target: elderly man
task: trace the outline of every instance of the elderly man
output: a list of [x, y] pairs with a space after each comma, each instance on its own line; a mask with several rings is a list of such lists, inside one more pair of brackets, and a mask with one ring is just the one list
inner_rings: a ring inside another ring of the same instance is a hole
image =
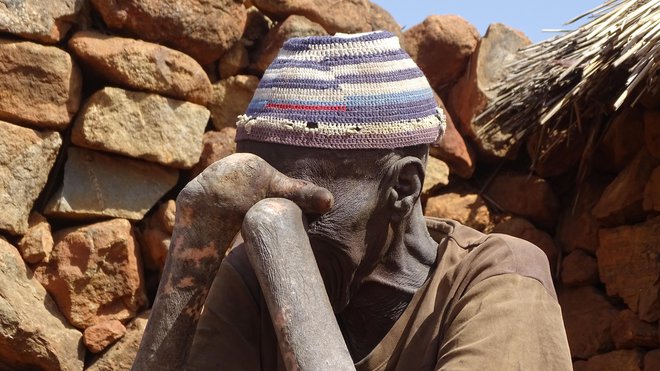
[[[341, 332], [317, 332], [309, 336], [344, 343], [357, 370], [571, 370], [570, 355], [546, 257], [538, 248], [520, 239], [502, 235], [486, 235], [449, 220], [424, 218], [420, 198], [429, 146], [444, 130], [443, 114], [436, 106], [432, 91], [420, 70], [400, 47], [397, 38], [386, 31], [363, 34], [289, 39], [264, 75], [247, 112], [237, 123], [237, 154], [213, 164], [183, 190], [177, 201], [177, 219], [168, 261], [134, 369], [247, 370], [282, 370], [300, 367], [286, 355], [286, 339], [278, 339], [279, 321], [265, 303], [274, 288], [262, 285], [263, 267], [254, 267], [248, 256], [256, 244], [277, 250], [288, 248], [273, 236], [287, 236], [310, 246], [332, 309], [329, 314], [317, 309], [307, 313], [308, 321], [331, 321]], [[250, 243], [237, 245], [223, 261], [224, 253], [240, 229], [247, 212], [251, 221], [243, 230], [260, 232]], [[302, 208], [307, 226], [291, 227], [296, 218], [277, 217], [279, 210]], [[296, 204], [274, 201], [264, 209], [262, 200], [277, 197], [290, 199]], [[278, 295], [306, 295], [279, 291]]]

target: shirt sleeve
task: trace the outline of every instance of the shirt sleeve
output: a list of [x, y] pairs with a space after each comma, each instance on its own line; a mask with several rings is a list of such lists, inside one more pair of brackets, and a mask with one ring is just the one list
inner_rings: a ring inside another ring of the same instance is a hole
[[456, 302], [449, 316], [450, 320], [444, 329], [443, 340], [440, 345], [436, 370], [571, 370], [572, 366], [559, 304], [538, 280], [513, 273], [493, 276], [475, 284]]
[[260, 314], [259, 307], [239, 273], [225, 260], [221, 265], [212, 285], [197, 327], [187, 364], [187, 370], [226, 370], [257, 371], [261, 369], [259, 348], [260, 340]]

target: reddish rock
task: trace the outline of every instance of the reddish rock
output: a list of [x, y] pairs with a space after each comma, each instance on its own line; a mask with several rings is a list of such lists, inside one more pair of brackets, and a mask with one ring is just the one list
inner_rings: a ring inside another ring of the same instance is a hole
[[496, 233], [501, 233], [506, 234], [523, 239], [539, 247], [547, 256], [551, 272], [555, 272], [557, 264], [558, 255], [558, 250], [551, 236], [545, 232], [538, 229], [530, 222], [522, 218], [516, 217], [512, 217], [496, 225], [491, 232]]
[[563, 211], [559, 218], [556, 233], [556, 238], [564, 252], [568, 253], [576, 249], [581, 249], [595, 254], [599, 244], [598, 237], [599, 224], [591, 214], [591, 210], [600, 198], [602, 193], [610, 180], [597, 176], [591, 176], [571, 194], [569, 199], [570, 203]]
[[586, 371], [642, 371], [642, 363], [643, 353], [639, 350], [618, 350], [611, 352], [597, 355], [589, 359], [587, 363]]
[[84, 64], [110, 82], [127, 88], [156, 93], [170, 97], [205, 105], [211, 93], [211, 84], [208, 77], [201, 66], [195, 60], [184, 53], [156, 44], [133, 39], [111, 36], [93, 32], [83, 31], [75, 34], [68, 42], [68, 46]]
[[558, 130], [554, 130], [550, 133], [545, 132], [541, 134], [542, 129], [535, 131], [526, 142], [527, 151], [532, 161], [531, 169], [538, 175], [545, 178], [556, 176], [563, 174], [578, 164], [582, 157], [583, 151], [587, 143], [591, 131], [584, 129], [581, 130], [576, 127], [572, 127], [568, 129]]
[[259, 79], [255, 76], [243, 75], [237, 75], [221, 81], [213, 85], [213, 93], [208, 106], [211, 112], [211, 119], [215, 128], [219, 130], [226, 127], [235, 127], [238, 116], [245, 113], [255, 91], [259, 83]]
[[460, 77], [468, 63], [469, 58], [475, 50], [480, 36], [476, 28], [464, 19], [458, 16], [450, 15], [431, 15], [421, 23], [404, 32], [404, 43], [407, 51], [417, 63], [435, 89], [440, 89], [444, 86], [452, 83]]
[[[521, 32], [500, 23], [494, 23], [489, 26], [484, 37], [478, 42], [475, 52], [471, 55], [468, 70], [458, 81], [451, 91], [449, 99], [449, 103], [458, 120], [462, 132], [474, 138], [480, 150], [497, 157], [506, 157], [512, 148], [511, 144], [513, 136], [511, 133], [500, 132], [495, 136], [490, 135], [486, 137], [478, 135], [481, 126], [473, 121], [496, 97], [497, 93], [494, 89], [508, 74], [507, 66], [519, 59], [518, 50], [530, 44], [530, 40]], [[444, 56], [441, 63], [436, 63], [441, 65], [448, 56]]]
[[149, 315], [149, 311], [142, 313], [127, 325], [125, 335], [118, 341], [96, 357], [85, 371], [103, 371], [126, 370], [130, 370], [138, 350], [147, 322]]
[[640, 320], [635, 313], [627, 309], [620, 312], [613, 321], [611, 327], [611, 332], [614, 343], [617, 349], [628, 349], [636, 347], [640, 347], [655, 348], [660, 347], [660, 338], [658, 335], [658, 329], [657, 325], [646, 322]]
[[440, 188], [449, 184], [449, 168], [446, 163], [433, 157], [429, 157], [427, 161], [425, 172], [424, 183], [422, 187], [422, 193], [426, 194], [434, 189]]
[[597, 168], [614, 173], [618, 173], [622, 170], [632, 161], [639, 151], [644, 145], [644, 130], [643, 115], [641, 109], [628, 109], [617, 115], [611, 123], [600, 144], [594, 159], [594, 164]]
[[444, 161], [450, 167], [452, 174], [455, 174], [462, 178], [469, 179], [473, 174], [475, 167], [476, 156], [469, 146], [467, 145], [455, 126], [453, 119], [445, 107], [444, 104], [438, 95], [434, 93], [437, 104], [444, 110], [446, 119], [446, 126], [444, 134], [440, 140], [431, 145], [430, 152], [432, 156]]
[[33, 272], [27, 267], [14, 247], [0, 236], [0, 370], [18, 370], [79, 371], [83, 370], [84, 352], [81, 342], [81, 333], [69, 325], [58, 309], [56, 304], [46, 291], [33, 276]]
[[380, 30], [384, 30], [394, 33], [403, 43], [403, 35], [401, 31], [401, 26], [397, 22], [392, 15], [380, 6], [372, 2], [369, 2], [369, 6], [370, 22], [371, 30], [375, 31]]
[[42, 132], [14, 125], [0, 120], [0, 180], [0, 214], [0, 230], [4, 230], [12, 234], [24, 234], [28, 229], [28, 218], [33, 205], [47, 182], [50, 171], [54, 164], [62, 142], [61, 136], [57, 132], [49, 131]]
[[40, 214], [36, 212], [32, 212], [28, 220], [29, 226], [27, 231], [18, 244], [18, 248], [25, 262], [33, 264], [43, 261], [48, 262], [54, 243], [51, 233], [51, 227], [47, 220]]
[[3, 5], [0, 9], [0, 31], [17, 35], [27, 39], [38, 41], [44, 43], [54, 44], [61, 40], [76, 21], [76, 16], [82, 6], [82, 2], [75, 0], [49, 0], [48, 6], [44, 6], [43, 0], [21, 0], [17, 1], [3, 1]]
[[199, 61], [202, 65], [215, 61], [239, 39], [245, 26], [246, 18], [246, 10], [240, 0], [191, 0], [183, 2], [176, 0], [91, 0], [93, 4], [109, 28], [126, 32], [145, 40], [163, 44], [184, 52]]
[[587, 369], [587, 361], [583, 360], [578, 360], [573, 363], [573, 371], [586, 371]]
[[640, 224], [609, 229], [604, 229], [599, 232], [600, 244], [597, 254], [600, 279], [606, 286], [609, 295], [616, 295], [622, 298], [629, 308], [638, 313], [640, 319], [650, 322], [658, 320], [660, 312], [660, 299], [658, 295], [660, 288], [660, 244], [660, 217], [656, 217]]
[[578, 286], [594, 284], [598, 284], [598, 268], [596, 259], [590, 255], [581, 250], [577, 249], [572, 251], [563, 259], [561, 267], [561, 280], [564, 285], [569, 286]]
[[261, 41], [251, 57], [252, 63], [251, 68], [255, 70], [257, 73], [262, 74], [276, 57], [285, 41], [291, 38], [298, 37], [327, 35], [327, 33], [321, 25], [317, 24], [302, 16], [292, 15], [287, 18], [281, 23], [269, 31], [265, 38]]
[[368, 0], [357, 0], [330, 2], [323, 0], [253, 0], [254, 5], [260, 10], [273, 18], [283, 19], [291, 15], [298, 15], [303, 16], [316, 23], [320, 24], [328, 33], [333, 34], [338, 32], [351, 33], [356, 33], [370, 31], [372, 30], [370, 22], [371, 19], [369, 15], [370, 7]]
[[652, 156], [660, 160], [660, 110], [646, 110], [643, 116], [644, 126], [644, 141], [648, 150]]
[[249, 65], [249, 56], [247, 48], [243, 44], [242, 42], [237, 42], [230, 50], [221, 57], [218, 63], [218, 71], [220, 78], [225, 79], [243, 72]]
[[131, 224], [125, 219], [113, 219], [113, 220], [62, 230], [54, 235], [55, 244], [49, 264], [40, 265], [36, 270], [36, 276], [53, 297], [71, 324], [81, 329], [110, 320], [125, 320], [135, 317], [136, 313], [147, 301], [143, 286], [141, 258], [132, 230]]
[[247, 7], [247, 19], [246, 24], [241, 41], [243, 43], [249, 48], [253, 46], [261, 40], [265, 38], [268, 33], [275, 25], [273, 21], [255, 7], [246, 2], [245, 6]]
[[646, 211], [660, 211], [660, 167], [656, 167], [653, 171], [645, 187], [643, 197], [643, 209]]
[[80, 103], [80, 96], [82, 81], [80, 72], [69, 54], [57, 47], [45, 46], [30, 42], [0, 39], [0, 107], [0, 119], [36, 127], [62, 130], [66, 128], [77, 111]]
[[235, 127], [226, 127], [218, 131], [209, 131], [203, 134], [203, 147], [199, 162], [191, 169], [190, 177], [191, 179], [195, 177], [211, 164], [234, 153], [236, 149], [236, 144], [234, 140], [236, 132]]
[[141, 231], [140, 238], [145, 267], [150, 270], [157, 271], [162, 271], [166, 260], [174, 225], [176, 205], [174, 200], [170, 200], [161, 204], [156, 211], [146, 219], [145, 224]]
[[660, 162], [652, 158], [646, 149], [642, 149], [623, 171], [607, 186], [598, 202], [591, 211], [595, 218], [605, 226], [612, 226], [635, 223], [644, 219], [645, 215], [642, 207], [644, 191], [653, 170]]
[[610, 333], [611, 323], [619, 311], [595, 288], [590, 286], [583, 286], [575, 288], [565, 288], [558, 291], [558, 296], [561, 307], [568, 340], [572, 356], [576, 358], [585, 359], [604, 351], [611, 349], [613, 345]]
[[463, 193], [448, 193], [429, 198], [426, 204], [425, 211], [425, 216], [453, 219], [478, 230], [483, 231], [491, 225], [490, 213], [486, 205], [479, 195], [471, 193]]
[[127, 331], [125, 326], [119, 320], [109, 320], [86, 328], [83, 334], [83, 339], [86, 346], [92, 353], [98, 353], [122, 337]]
[[503, 171], [495, 177], [486, 190], [486, 193], [495, 204], [504, 210], [524, 217], [546, 230], [551, 230], [554, 228], [560, 209], [559, 201], [549, 185], [544, 179], [524, 173], [517, 173], [510, 171]]
[[643, 361], [644, 367], [644, 371], [655, 371], [660, 370], [660, 349], [656, 349], [648, 352], [646, 354]]

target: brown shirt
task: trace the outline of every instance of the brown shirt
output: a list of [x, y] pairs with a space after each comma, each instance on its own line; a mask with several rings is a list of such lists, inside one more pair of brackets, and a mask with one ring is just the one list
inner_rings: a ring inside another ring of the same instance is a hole
[[[505, 235], [496, 234], [486, 235], [453, 221], [428, 218], [429, 233], [439, 245], [438, 259], [429, 280], [418, 290], [402, 315], [383, 339], [370, 354], [356, 364], [357, 371], [396, 370], [572, 370], [571, 360], [560, 310], [550, 276], [547, 259], [541, 250], [526, 241]], [[268, 311], [244, 251], [238, 247], [223, 263], [208, 298], [197, 329], [189, 361], [189, 370], [284, 370]]]

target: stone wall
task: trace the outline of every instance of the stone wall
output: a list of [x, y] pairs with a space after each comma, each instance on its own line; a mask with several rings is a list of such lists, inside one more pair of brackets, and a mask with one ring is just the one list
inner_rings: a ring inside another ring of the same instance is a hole
[[491, 89], [506, 72], [504, 66], [515, 59], [515, 49], [530, 43], [523, 34], [504, 25], [492, 24], [483, 39], [474, 27], [458, 16], [433, 16], [402, 33], [390, 14], [366, 0], [342, 1], [330, 7], [326, 1], [221, 0], [191, 1], [188, 7], [166, 0], [53, 0], [48, 8], [36, 0], [18, 0], [0, 8], [0, 227], [0, 369], [82, 370], [128, 370], [139, 342], [167, 252], [174, 221], [176, 195], [184, 184], [213, 162], [234, 152], [234, 118], [245, 110], [263, 72], [287, 37], [385, 29], [395, 32], [428, 77], [450, 115], [448, 129], [443, 141], [433, 148], [423, 197], [427, 215], [453, 218], [484, 231], [510, 234], [532, 241], [547, 252], [556, 280], [576, 369], [601, 370], [660, 370], [660, 340], [658, 336], [660, 254], [660, 131], [658, 98], [650, 96], [615, 119], [601, 143], [595, 171], [581, 187], [574, 185], [576, 163], [585, 140], [580, 132], [531, 166], [537, 146], [532, 141], [511, 145], [509, 133], [477, 142], [474, 118], [493, 98]]

